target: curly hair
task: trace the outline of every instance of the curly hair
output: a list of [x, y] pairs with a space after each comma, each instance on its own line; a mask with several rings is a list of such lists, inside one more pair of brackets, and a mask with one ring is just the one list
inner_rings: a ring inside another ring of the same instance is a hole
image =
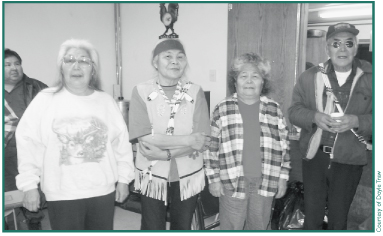
[[263, 80], [264, 81], [263, 86], [261, 93], [261, 95], [266, 95], [270, 92], [271, 88], [271, 85], [269, 79], [270, 74], [269, 74], [271, 69], [270, 62], [259, 55], [255, 53], [246, 53], [241, 55], [234, 59], [234, 61], [228, 74], [229, 76], [229, 87], [231, 94], [235, 93], [236, 91], [236, 87], [235, 85], [237, 81], [237, 79], [244, 65], [250, 65], [256, 68], [260, 74]]

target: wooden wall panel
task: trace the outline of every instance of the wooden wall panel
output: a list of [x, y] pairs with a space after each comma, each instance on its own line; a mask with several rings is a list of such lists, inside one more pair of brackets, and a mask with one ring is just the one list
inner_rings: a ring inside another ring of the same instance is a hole
[[300, 22], [298, 22], [300, 28], [298, 29], [299, 40], [297, 43], [298, 46], [297, 51], [297, 55], [296, 53], [298, 63], [295, 77], [294, 86], [300, 74], [306, 70], [306, 58], [307, 38], [308, 19], [309, 11], [309, 5], [308, 3], [305, 3], [301, 4], [297, 4], [301, 7], [299, 7], [300, 13]]
[[233, 59], [237, 56], [247, 52], [255, 52], [266, 58], [270, 61], [272, 66], [270, 79], [274, 89], [270, 95], [270, 97], [276, 100], [281, 106], [284, 113], [287, 119], [287, 110], [291, 102], [292, 92], [294, 84], [296, 69], [297, 27], [297, 18], [298, 4], [258, 4], [254, 3], [248, 4], [233, 4], [232, 8], [229, 12], [228, 25], [228, 68], [230, 68]]

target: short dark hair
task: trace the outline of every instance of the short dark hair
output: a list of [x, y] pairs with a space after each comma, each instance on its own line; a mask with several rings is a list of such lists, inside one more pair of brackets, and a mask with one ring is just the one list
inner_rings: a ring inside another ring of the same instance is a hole
[[229, 89], [231, 94], [237, 92], [235, 84], [243, 66], [246, 65], [250, 65], [256, 68], [259, 72], [262, 77], [264, 83], [262, 88], [261, 95], [267, 95], [271, 90], [271, 84], [269, 80], [270, 72], [271, 68], [269, 60], [263, 58], [259, 55], [251, 52], [252, 53], [245, 53], [235, 58], [233, 62], [230, 70], [228, 74], [229, 80]]
[[10, 49], [6, 48], [4, 51], [4, 59], [12, 56], [15, 56], [20, 62], [22, 65], [22, 60], [18, 53]]

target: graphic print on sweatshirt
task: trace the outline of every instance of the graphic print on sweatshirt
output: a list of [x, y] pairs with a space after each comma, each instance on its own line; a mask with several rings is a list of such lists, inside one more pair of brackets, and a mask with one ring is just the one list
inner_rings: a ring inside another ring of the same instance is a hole
[[62, 145], [60, 152], [60, 161], [59, 165], [75, 165], [92, 162], [100, 162], [105, 155], [107, 139], [107, 126], [102, 121], [95, 117], [83, 118], [76, 117], [78, 118], [65, 118], [53, 121], [53, 125], [52, 127], [54, 134], [55, 132]]

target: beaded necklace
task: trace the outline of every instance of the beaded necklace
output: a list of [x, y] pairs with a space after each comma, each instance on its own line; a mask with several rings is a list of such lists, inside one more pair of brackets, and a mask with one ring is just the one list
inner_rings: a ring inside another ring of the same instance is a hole
[[[167, 136], [168, 135], [173, 135], [174, 131], [174, 117], [177, 112], [179, 107], [181, 103], [184, 98], [188, 100], [189, 102], [194, 103], [194, 102], [193, 98], [189, 95], [188, 96], [187, 92], [190, 87], [192, 83], [192, 82], [188, 81], [183, 87], [181, 82], [180, 79], [177, 83], [177, 86], [174, 94], [173, 95], [172, 99], [169, 99], [166, 95], [164, 91], [158, 81], [156, 81], [159, 93], [162, 95], [166, 103], [170, 106], [171, 110], [170, 117], [166, 131]], [[155, 90], [148, 96], [147, 100], [150, 101], [156, 98], [158, 94]], [[152, 135], [154, 135], [153, 128], [152, 126]]]
[[[182, 84], [180, 80], [179, 80], [177, 84], [176, 90], [171, 100], [169, 100], [158, 81], [156, 81], [156, 82], [159, 92], [163, 97], [166, 103], [170, 106], [171, 110], [170, 117], [166, 131], [166, 135], [173, 135], [174, 133], [174, 118], [182, 101], [184, 98], [193, 104], [194, 100], [191, 96], [187, 94], [187, 92], [192, 84], [190, 81], [186, 82], [184, 86], [182, 88]], [[143, 170], [141, 174], [149, 174], [149, 180], [151, 183], [152, 177], [151, 169], [157, 162], [157, 160], [151, 162], [150, 166], [147, 169]], [[155, 99], [158, 95], [157, 91], [153, 91], [147, 98], [148, 101], [151, 101]], [[152, 132], [152, 136], [154, 135], [154, 131], [153, 124], [151, 128]]]

